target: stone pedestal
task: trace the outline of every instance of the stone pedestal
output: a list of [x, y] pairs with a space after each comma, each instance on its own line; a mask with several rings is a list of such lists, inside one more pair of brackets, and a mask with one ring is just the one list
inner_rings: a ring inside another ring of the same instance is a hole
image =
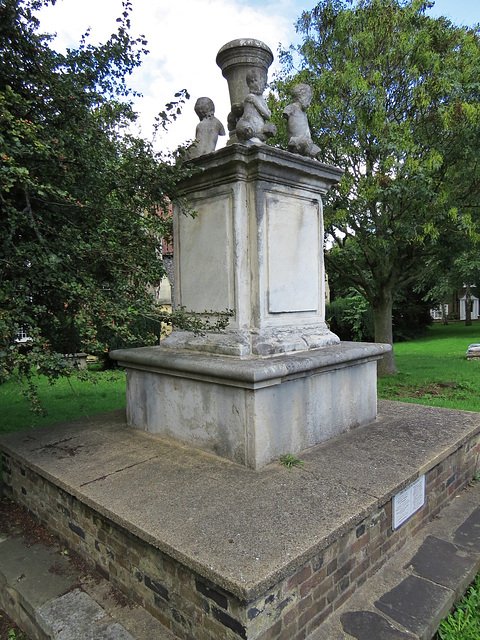
[[163, 342], [164, 348], [185, 348], [237, 356], [266, 355], [311, 349], [338, 343], [339, 338], [330, 332], [325, 322], [325, 280], [323, 258], [323, 224], [321, 195], [340, 179], [342, 171], [307, 158], [263, 145], [236, 144], [199, 159], [202, 172], [195, 175], [183, 187], [187, 199], [198, 215], [193, 219], [174, 210], [175, 305], [197, 312], [235, 310], [225, 333], [196, 337], [189, 333], [175, 332]]
[[376, 362], [389, 347], [385, 345], [358, 343], [342, 343], [333, 346], [307, 351], [267, 357], [231, 357], [185, 350], [154, 347], [117, 351], [112, 354], [127, 371], [127, 421], [129, 425], [200, 449], [257, 470], [288, 453], [296, 453], [355, 427], [367, 424], [375, 419], [377, 410], [376, 381]]
[[111, 352], [111, 356], [127, 369], [127, 421], [131, 426], [190, 445], [257, 470], [287, 453], [296, 453], [357, 426], [372, 422], [376, 416], [376, 362], [390, 346], [340, 342], [325, 324], [322, 203], [321, 196], [340, 178], [341, 170], [291, 153], [261, 145], [236, 144], [194, 161], [203, 169], [182, 186], [186, 197], [198, 215], [193, 219], [174, 209], [174, 253], [176, 304], [196, 312], [234, 310], [227, 331], [196, 336], [187, 332], [174, 331], [160, 346]]

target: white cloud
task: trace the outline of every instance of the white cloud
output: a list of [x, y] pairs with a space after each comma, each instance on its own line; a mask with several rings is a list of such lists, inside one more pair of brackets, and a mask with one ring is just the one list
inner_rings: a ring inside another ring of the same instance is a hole
[[[129, 81], [129, 86], [145, 95], [137, 104], [143, 135], [149, 138], [155, 115], [173, 98], [176, 91], [185, 88], [191, 93], [191, 99], [184, 108], [184, 113], [159, 142], [159, 147], [172, 149], [185, 140], [193, 138], [197, 122], [193, 107], [197, 98], [207, 94], [216, 104], [216, 115], [226, 126], [226, 117], [229, 111], [228, 86], [215, 62], [217, 51], [230, 40], [243, 37], [259, 39], [266, 43], [276, 56], [279, 42], [285, 47], [296, 39], [294, 24], [304, 10], [309, 10], [315, 6], [316, 0], [133, 0], [131, 19], [133, 36], [146, 35], [150, 53]], [[91, 42], [105, 41], [116, 28], [115, 20], [122, 14], [122, 0], [58, 0], [56, 5], [43, 9], [40, 14], [42, 28], [46, 31], [59, 33], [55, 47], [76, 46], [82, 34], [91, 26]], [[470, 23], [479, 19], [478, 0], [437, 0], [434, 10], [441, 12], [447, 8], [460, 23], [467, 12]], [[275, 59], [269, 73], [271, 79], [276, 63]], [[219, 140], [219, 147], [227, 142], [224, 138]]]
[[[176, 91], [186, 88], [191, 96], [180, 119], [172, 125], [160, 142], [162, 148], [174, 148], [183, 141], [193, 138], [198, 120], [193, 110], [196, 98], [205, 95], [211, 97], [216, 106], [216, 115], [226, 126], [226, 117], [229, 111], [228, 86], [215, 62], [217, 51], [230, 40], [243, 37], [259, 39], [266, 43], [276, 56], [278, 43], [287, 46], [294, 37], [293, 23], [302, 10], [292, 13], [298, 4], [283, 0], [276, 2], [255, 2], [253, 7], [243, 0], [134, 0], [131, 18], [133, 36], [145, 35], [150, 53], [128, 82], [131, 87], [143, 93], [143, 98], [137, 103], [143, 135], [149, 136], [155, 115], [172, 99]], [[55, 47], [76, 46], [81, 35], [91, 26], [91, 42], [105, 41], [116, 28], [115, 20], [122, 12], [121, 0], [64, 0], [42, 11], [40, 15], [42, 30], [59, 33]], [[220, 147], [227, 141], [225, 137], [218, 142]]]

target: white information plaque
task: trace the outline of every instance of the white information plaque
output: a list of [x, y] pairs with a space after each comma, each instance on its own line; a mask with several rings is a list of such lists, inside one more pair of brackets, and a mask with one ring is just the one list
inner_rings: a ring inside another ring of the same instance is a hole
[[425, 474], [418, 478], [418, 479], [393, 497], [393, 529], [397, 529], [419, 509], [425, 504]]

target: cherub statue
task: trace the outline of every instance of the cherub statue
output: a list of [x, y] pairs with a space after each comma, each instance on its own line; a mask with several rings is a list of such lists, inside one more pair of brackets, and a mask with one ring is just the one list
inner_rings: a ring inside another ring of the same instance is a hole
[[299, 84], [292, 88], [292, 95], [294, 102], [289, 105], [284, 109], [283, 114], [287, 121], [288, 150], [294, 153], [314, 158], [319, 154], [320, 148], [313, 143], [308, 122], [306, 111], [313, 97], [313, 91], [310, 85], [306, 84]]
[[200, 121], [196, 128], [195, 139], [195, 144], [188, 148], [187, 155], [188, 159], [195, 158], [214, 151], [217, 143], [218, 136], [225, 136], [225, 131], [223, 125], [214, 115], [215, 109], [213, 101], [207, 97], [200, 97], [196, 102], [194, 109]]
[[257, 68], [252, 68], [248, 73], [246, 79], [250, 92], [246, 97], [243, 104], [243, 113], [237, 123], [236, 128], [236, 133], [239, 140], [244, 141], [252, 140], [256, 142], [264, 142], [268, 138], [276, 134], [276, 125], [266, 122], [271, 118], [271, 113], [263, 96], [263, 92], [267, 83], [267, 75], [265, 71]]

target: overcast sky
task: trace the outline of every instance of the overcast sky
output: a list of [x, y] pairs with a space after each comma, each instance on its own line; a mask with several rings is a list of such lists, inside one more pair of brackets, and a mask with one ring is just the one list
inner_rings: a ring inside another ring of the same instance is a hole
[[[133, 36], [146, 35], [149, 52], [141, 67], [130, 78], [129, 85], [144, 95], [135, 105], [140, 115], [141, 134], [149, 139], [155, 115], [172, 99], [176, 91], [186, 88], [191, 96], [178, 122], [173, 124], [159, 142], [161, 149], [172, 149], [187, 139], [193, 138], [198, 119], [193, 110], [196, 99], [201, 96], [209, 96], [216, 104], [216, 116], [226, 125], [226, 117], [229, 110], [228, 86], [215, 62], [217, 52], [225, 43], [238, 38], [255, 38], [263, 41], [270, 47], [276, 57], [279, 45], [286, 47], [297, 39], [294, 24], [303, 11], [308, 11], [317, 4], [313, 0], [132, 0], [133, 10], [131, 17]], [[122, 14], [122, 0], [57, 0], [56, 5], [43, 9], [39, 15], [43, 32], [58, 33], [54, 45], [59, 51], [68, 46], [77, 46], [81, 35], [91, 27], [91, 43], [104, 42], [116, 28], [116, 18]], [[480, 0], [436, 0], [432, 15], [445, 15], [458, 24], [472, 25], [480, 22]], [[218, 147], [225, 145], [226, 137], [219, 139]], [[270, 70], [270, 80], [275, 71], [275, 60]]]

